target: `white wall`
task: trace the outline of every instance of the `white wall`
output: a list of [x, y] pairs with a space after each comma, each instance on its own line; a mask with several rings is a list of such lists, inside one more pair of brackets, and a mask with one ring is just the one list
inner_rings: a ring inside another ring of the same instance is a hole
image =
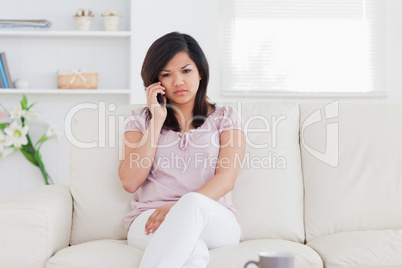
[[[133, 103], [145, 103], [145, 94], [140, 75], [140, 70], [144, 56], [148, 48], [153, 41], [164, 34], [173, 31], [178, 31], [192, 35], [201, 45], [208, 59], [210, 66], [210, 85], [208, 91], [208, 95], [212, 101], [226, 101], [237, 100], [237, 97], [230, 98], [221, 96], [221, 71], [220, 67], [222, 46], [221, 33], [221, 11], [223, 7], [221, 1], [215, 0], [194, 1], [184, 0], [154, 0], [152, 1], [133, 1], [131, 23], [133, 34], [132, 51], [135, 62], [131, 71], [132, 75], [134, 92]], [[267, 97], [243, 98], [241, 100], [258, 101], [279, 101], [310, 102], [314, 101], [329, 102], [338, 99], [342, 102], [402, 103], [402, 16], [402, 0], [386, 0], [388, 4], [387, 9], [387, 66], [386, 77], [388, 96], [384, 98], [326, 98], [322, 97], [316, 98]], [[18, 152], [0, 162], [0, 200], [12, 194], [43, 184], [43, 180], [38, 169], [34, 167]], [[49, 96], [35, 95], [30, 97], [30, 101], [37, 101], [39, 110], [43, 117], [55, 123], [63, 130], [65, 115], [71, 107], [80, 102], [93, 102], [93, 96], [84, 96], [79, 99], [73, 96]], [[68, 163], [68, 143], [63, 136], [59, 141], [55, 140], [50, 140], [44, 144], [42, 152], [45, 165], [57, 184], [69, 184]], [[107, 102], [122, 105], [127, 101], [121, 96], [104, 95], [100, 97]], [[21, 97], [0, 95], [0, 102], [7, 105], [16, 104]], [[2, 9], [15, 8], [11, 1], [2, 1]], [[44, 60], [50, 60], [47, 54], [43, 53]], [[2, 50], [1, 38], [0, 40], [0, 50]], [[38, 131], [33, 136], [40, 135]], [[37, 7], [38, 11], [44, 7]], [[114, 6], [112, 0], [110, 6]]]

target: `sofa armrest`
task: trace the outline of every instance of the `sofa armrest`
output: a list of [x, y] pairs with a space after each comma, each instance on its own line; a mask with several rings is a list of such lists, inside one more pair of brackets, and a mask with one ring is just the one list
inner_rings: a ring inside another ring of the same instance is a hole
[[71, 228], [73, 203], [69, 187], [60, 185], [52, 185], [50, 186], [43, 186], [23, 193], [17, 194], [0, 202], [0, 267], [12, 267], [17, 268], [22, 267], [43, 268], [50, 257], [59, 250], [69, 245]]

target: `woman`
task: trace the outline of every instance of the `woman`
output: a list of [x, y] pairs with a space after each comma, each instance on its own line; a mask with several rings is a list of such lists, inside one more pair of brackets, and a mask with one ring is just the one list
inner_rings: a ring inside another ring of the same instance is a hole
[[[131, 204], [133, 209], [123, 220], [128, 230], [128, 244], [145, 251], [140, 266], [153, 268], [206, 267], [209, 261], [209, 249], [239, 243], [241, 232], [238, 220], [238, 215], [232, 203], [231, 194], [245, 151], [245, 138], [242, 121], [232, 107], [220, 107], [209, 102], [206, 94], [209, 76], [209, 68], [205, 56], [197, 42], [189, 35], [173, 32], [156, 40], [150, 47], [144, 60], [141, 74], [146, 88], [147, 107], [133, 110], [131, 119], [126, 126], [124, 137], [124, 156], [119, 167], [119, 176], [126, 191], [134, 194]], [[157, 94], [162, 94], [164, 104], [158, 103]]]

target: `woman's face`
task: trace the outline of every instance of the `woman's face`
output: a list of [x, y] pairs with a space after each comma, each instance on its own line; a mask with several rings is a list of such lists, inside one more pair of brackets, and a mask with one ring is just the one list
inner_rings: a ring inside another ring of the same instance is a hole
[[194, 105], [195, 97], [199, 87], [201, 77], [195, 63], [191, 59], [185, 51], [176, 54], [167, 64], [159, 74], [159, 80], [165, 88], [165, 95], [169, 100], [170, 104], [179, 106], [185, 104]]

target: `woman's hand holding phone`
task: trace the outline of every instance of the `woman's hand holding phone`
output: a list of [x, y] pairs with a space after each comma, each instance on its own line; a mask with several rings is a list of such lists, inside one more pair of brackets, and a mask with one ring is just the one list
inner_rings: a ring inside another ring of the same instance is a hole
[[[161, 120], [163, 123], [165, 120], [167, 115], [166, 102], [165, 89], [162, 85], [160, 81], [156, 83], [152, 84], [146, 88], [147, 104], [147, 105], [151, 112], [153, 118], [157, 120]], [[162, 100], [163, 100], [163, 104], [159, 103], [156, 95], [161, 94]]]

